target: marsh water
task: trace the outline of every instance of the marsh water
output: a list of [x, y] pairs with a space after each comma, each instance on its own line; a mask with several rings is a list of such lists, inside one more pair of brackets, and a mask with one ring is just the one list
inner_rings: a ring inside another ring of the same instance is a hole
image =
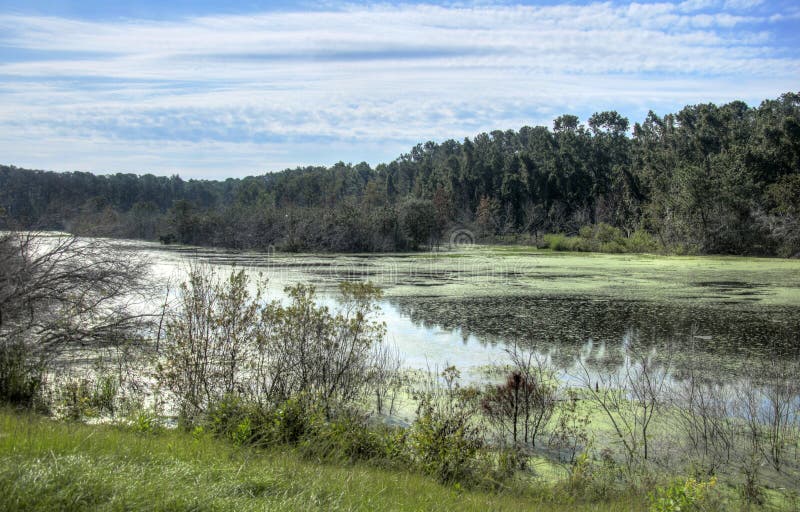
[[173, 288], [182, 280], [190, 262], [200, 262], [211, 266], [224, 276], [234, 267], [267, 277], [269, 297], [285, 300], [284, 287], [299, 282], [315, 284], [322, 303], [335, 307], [338, 283], [345, 280], [369, 280], [383, 288], [380, 316], [386, 323], [388, 339], [398, 345], [407, 367], [423, 369], [456, 365], [467, 379], [478, 380], [507, 360], [506, 349], [516, 343], [537, 350], [565, 370], [590, 351], [612, 365], [621, 347], [636, 344], [658, 356], [668, 357], [675, 372], [699, 365], [723, 380], [760, 360], [796, 356], [800, 348], [800, 260], [711, 257], [671, 257], [640, 255], [564, 254], [525, 248], [473, 247], [439, 253], [388, 255], [303, 255], [255, 253], [118, 241], [123, 248], [147, 256], [153, 263], [155, 281]]

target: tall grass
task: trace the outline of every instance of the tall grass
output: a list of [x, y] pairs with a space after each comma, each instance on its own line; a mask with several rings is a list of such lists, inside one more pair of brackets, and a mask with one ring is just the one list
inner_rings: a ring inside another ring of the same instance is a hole
[[293, 451], [283, 448], [260, 450], [235, 445], [206, 435], [175, 430], [140, 433], [126, 427], [59, 422], [33, 415], [0, 410], [0, 510], [427, 510], [565, 510], [589, 510], [614, 511], [646, 509], [645, 500], [638, 496], [623, 497], [614, 502], [576, 503], [566, 494], [553, 493], [552, 488], [529, 482], [494, 493], [461, 490], [456, 486], [443, 486], [423, 476], [401, 471], [390, 471], [358, 464], [327, 464], [306, 460]]

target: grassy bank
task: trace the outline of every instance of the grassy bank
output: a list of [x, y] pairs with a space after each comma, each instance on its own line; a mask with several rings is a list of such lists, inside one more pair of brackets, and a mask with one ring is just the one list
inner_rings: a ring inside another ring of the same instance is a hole
[[127, 427], [60, 422], [29, 414], [1, 410], [0, 415], [0, 510], [383, 510], [601, 510], [614, 511], [647, 509], [644, 497], [627, 497], [604, 503], [580, 503], [547, 488], [528, 485], [499, 492], [466, 491], [440, 485], [425, 477], [401, 471], [389, 471], [364, 465], [327, 465], [304, 459], [289, 449], [260, 450], [241, 448], [208, 436], [197, 436], [177, 430], [142, 433]]

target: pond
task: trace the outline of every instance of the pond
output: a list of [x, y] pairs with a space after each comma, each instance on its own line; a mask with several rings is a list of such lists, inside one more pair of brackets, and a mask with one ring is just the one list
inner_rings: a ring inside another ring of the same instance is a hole
[[121, 247], [146, 255], [154, 264], [154, 278], [175, 288], [191, 262], [204, 262], [226, 275], [234, 266], [267, 278], [270, 298], [284, 299], [283, 287], [300, 282], [315, 284], [321, 303], [335, 305], [338, 283], [345, 280], [369, 280], [383, 288], [380, 317], [386, 322], [388, 339], [398, 345], [407, 367], [425, 369], [456, 365], [469, 380], [481, 379], [489, 368], [506, 362], [506, 348], [516, 343], [546, 354], [565, 371], [587, 350], [603, 353], [611, 364], [621, 345], [634, 343], [668, 359], [676, 372], [700, 364], [722, 380], [735, 374], [753, 361], [774, 356], [796, 356], [800, 347], [800, 260], [727, 257], [667, 257], [663, 256], [560, 253], [517, 247], [470, 247], [439, 253], [372, 255], [304, 255], [242, 252], [203, 248], [169, 246], [133, 241], [115, 241]]

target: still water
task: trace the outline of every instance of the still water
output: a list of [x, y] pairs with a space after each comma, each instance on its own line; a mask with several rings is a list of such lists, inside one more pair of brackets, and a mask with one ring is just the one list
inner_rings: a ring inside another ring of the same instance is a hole
[[399, 347], [406, 367], [424, 369], [456, 365], [468, 380], [480, 379], [488, 368], [507, 362], [506, 349], [515, 343], [534, 349], [566, 370], [589, 352], [605, 356], [606, 364], [614, 364], [621, 346], [634, 343], [669, 359], [675, 373], [698, 365], [724, 379], [757, 360], [772, 357], [796, 357], [800, 343], [800, 261], [735, 258], [669, 258], [648, 256], [560, 255], [532, 251], [520, 254], [475, 248], [439, 255], [301, 255], [246, 253], [213, 249], [170, 246], [139, 242], [115, 241], [117, 245], [151, 259], [156, 282], [175, 290], [192, 262], [212, 266], [221, 276], [236, 268], [267, 278], [269, 298], [285, 300], [284, 287], [301, 282], [316, 285], [320, 303], [336, 307], [337, 283], [346, 280], [371, 280], [384, 290], [379, 317], [387, 324], [387, 338]]

